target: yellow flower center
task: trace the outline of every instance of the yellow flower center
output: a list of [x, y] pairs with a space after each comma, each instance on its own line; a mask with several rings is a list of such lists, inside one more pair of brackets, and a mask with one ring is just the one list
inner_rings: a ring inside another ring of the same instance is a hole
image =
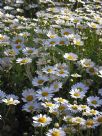
[[63, 102], [64, 100], [61, 98], [58, 99], [59, 102]]
[[50, 38], [55, 38], [55, 35], [50, 35]]
[[79, 123], [82, 121], [81, 118], [77, 118], [76, 121]]
[[100, 123], [102, 123], [102, 116], [100, 117], [98, 117], [97, 121]]
[[71, 33], [67, 32], [64, 32], [64, 35], [69, 35]]
[[96, 20], [99, 21], [102, 19], [100, 17], [96, 17]]
[[82, 43], [80, 41], [76, 41], [76, 45], [80, 45]]
[[26, 59], [25, 59], [20, 62], [24, 64], [28, 62], [28, 60]]
[[58, 72], [60, 73], [58, 74], [64, 74], [64, 71], [62, 70]]
[[13, 98], [12, 101], [10, 98], [8, 101], [7, 99], [7, 104], [10, 105], [10, 104], [14, 104]]
[[50, 44], [54, 45], [56, 43], [53, 41], [51, 41]]
[[39, 121], [37, 122], [44, 123], [47, 121], [46, 117], [41, 117], [37, 120]]
[[79, 108], [75, 105], [73, 105], [72, 108], [73, 110], [77, 110]]
[[40, 84], [44, 83], [44, 80], [38, 80], [38, 84]]
[[95, 114], [96, 114], [96, 110], [91, 110], [90, 113]]
[[26, 97], [27, 102], [28, 101], [32, 101], [33, 100], [33, 96], [31, 95], [30, 95]]
[[46, 70], [50, 73], [52, 72], [52, 69], [50, 69]]
[[15, 55], [15, 52], [14, 51], [10, 51], [9, 54], [10, 55]]
[[28, 50], [28, 53], [33, 53], [33, 51], [32, 50]]
[[90, 63], [85, 63], [85, 67], [90, 67]]
[[82, 105], [81, 108], [84, 109], [86, 108], [86, 105]]
[[20, 39], [18, 39], [14, 42], [17, 44], [22, 42], [22, 40]]
[[27, 37], [27, 34], [23, 34], [23, 37]]
[[92, 28], [96, 28], [98, 26], [95, 24], [91, 24]]
[[48, 92], [42, 92], [42, 96], [46, 97], [47, 95], [48, 97]]
[[92, 120], [87, 120], [86, 125], [90, 127], [94, 125], [94, 121]]
[[72, 124], [72, 120], [70, 116], [70, 119], [69, 117], [66, 119], [67, 123]]
[[78, 25], [78, 28], [80, 29], [84, 28], [80, 25]]
[[65, 106], [61, 105], [60, 105], [58, 109], [61, 111], [65, 110]]
[[57, 131], [53, 131], [52, 134], [52, 136], [62, 136], [59, 134], [61, 133]]
[[80, 21], [76, 19], [73, 20], [74, 23], [78, 23]]
[[46, 103], [46, 106], [51, 107], [54, 105], [51, 103]]
[[54, 87], [56, 90], [58, 88], [58, 84], [55, 84]]
[[4, 37], [2, 36], [0, 36], [0, 41], [3, 41], [4, 39]]
[[89, 71], [89, 72], [94, 73], [95, 73], [95, 72], [94, 68], [90, 68]]
[[69, 60], [73, 60], [74, 58], [74, 57], [70, 55], [66, 58]]
[[17, 45], [16, 48], [19, 49], [22, 47], [19, 45]]
[[90, 102], [95, 105], [98, 103], [96, 102], [98, 101], [94, 100]]
[[78, 92], [74, 93], [74, 96], [79, 97], [80, 95], [80, 93], [76, 93]]
[[66, 43], [64, 41], [60, 41], [59, 44], [64, 45]]

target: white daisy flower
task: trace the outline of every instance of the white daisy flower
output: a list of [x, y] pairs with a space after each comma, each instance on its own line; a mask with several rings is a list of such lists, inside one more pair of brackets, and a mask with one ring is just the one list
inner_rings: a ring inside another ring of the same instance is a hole
[[58, 92], [61, 87], [62, 89], [62, 83], [60, 82], [54, 81], [56, 82], [54, 82], [50, 85], [50, 89], [51, 87], [54, 92]]
[[72, 125], [72, 121], [71, 120], [73, 116], [71, 115], [66, 115], [66, 117], [65, 115], [63, 119], [66, 123], [70, 124], [71, 123]]
[[0, 34], [0, 44], [9, 44], [9, 37], [6, 35]]
[[37, 54], [38, 54], [38, 50], [34, 48], [28, 47], [27, 47], [22, 50], [23, 54], [27, 56], [32, 55], [30, 56]]
[[84, 110], [82, 114], [86, 116], [92, 116], [99, 115], [99, 111], [92, 109], [88, 108], [90, 109], [87, 109], [85, 112]]
[[55, 69], [62, 70], [60, 69], [64, 70], [62, 69], [67, 70], [69, 69], [69, 68], [67, 64], [65, 63], [59, 63], [55, 64]]
[[69, 103], [68, 108], [72, 113], [76, 113], [80, 111], [80, 106], [76, 104], [72, 104], [74, 105], [70, 104]]
[[69, 75], [69, 71], [68, 70], [60, 69], [62, 70], [57, 70], [55, 74], [60, 77], [64, 78], [68, 76]]
[[97, 126], [95, 120], [91, 119], [87, 119], [85, 123], [86, 128], [95, 128]]
[[68, 101], [67, 100], [62, 98], [63, 97], [59, 97], [52, 99], [57, 103], [62, 103], [60, 104], [68, 103]]
[[93, 118], [98, 125], [101, 125], [102, 123], [102, 115], [98, 115]]
[[22, 96], [23, 96], [22, 100], [25, 102], [31, 102], [36, 100], [36, 98], [35, 94], [36, 96], [35, 91], [34, 89], [27, 89], [23, 91]]
[[27, 112], [31, 112], [38, 111], [42, 108], [41, 107], [40, 103], [34, 102], [30, 102], [26, 103], [24, 106], [23, 104], [22, 110]]
[[19, 51], [23, 51], [21, 50], [25, 47], [24, 44], [12, 44], [12, 48], [15, 52], [19, 53]]
[[48, 102], [41, 103], [41, 105], [45, 107], [46, 108], [52, 108], [56, 105], [53, 103], [48, 101]]
[[2, 99], [2, 101], [8, 105], [16, 105], [20, 103], [19, 99], [18, 101], [18, 96], [16, 96], [12, 94], [8, 95], [7, 94], [6, 98]]
[[57, 35], [53, 29], [51, 29], [47, 34], [48, 37], [51, 38], [56, 38], [57, 36]]
[[71, 91], [78, 90], [80, 91], [78, 92], [82, 92], [86, 93], [89, 88], [89, 87], [82, 83], [83, 82], [79, 82], [75, 84], [71, 87]]
[[49, 39], [43, 42], [45, 43], [42, 43], [48, 47], [54, 46], [58, 44], [58, 38], [53, 38]]
[[26, 38], [26, 37], [30, 36], [30, 33], [26, 32], [21, 32], [23, 33], [19, 33], [19, 36], [23, 37], [22, 36]]
[[62, 18], [57, 18], [55, 21], [55, 22], [57, 25], [58, 27], [58, 24], [60, 28], [62, 27], [60, 26], [65, 24], [65, 20], [61, 19]]
[[73, 117], [71, 120], [72, 124], [76, 124], [75, 125], [77, 124], [78, 125], [85, 125], [86, 120], [80, 117]]
[[41, 115], [34, 116], [33, 119], [33, 125], [34, 127], [38, 127], [42, 126], [42, 127], [46, 126], [51, 123], [52, 119], [46, 115], [39, 114]]
[[66, 135], [62, 128], [52, 128], [54, 129], [50, 129], [46, 134], [46, 136], [66, 136]]
[[60, 114], [64, 112], [65, 113], [68, 109], [68, 104], [66, 103], [63, 104], [59, 103], [61, 104], [56, 104], [57, 109], [56, 107], [57, 110]]
[[74, 34], [74, 30], [72, 29], [62, 29], [61, 32], [62, 36], [64, 36], [68, 38], [68, 37], [70, 34]]
[[47, 74], [54, 74], [55, 73], [55, 69], [54, 66], [47, 66], [41, 70], [43, 71], [43, 72]]
[[85, 96], [85, 92], [78, 90], [80, 89], [74, 89], [76, 90], [72, 90], [68, 93], [70, 93], [72, 98], [79, 99], [77, 98], [83, 99]]
[[69, 43], [67, 38], [63, 37], [59, 37], [58, 41], [58, 45], [67, 45], [67, 47]]
[[24, 42], [24, 38], [20, 36], [17, 36], [13, 38], [12, 43], [13, 44], [23, 44]]
[[60, 113], [61, 114], [58, 110], [58, 104], [53, 105], [55, 106], [49, 108], [49, 113], [50, 113], [55, 116], [59, 117]]
[[89, 23], [89, 21], [87, 24], [89, 27], [94, 29], [101, 28], [100, 25], [97, 24], [93, 22]]
[[101, 106], [102, 105], [102, 101], [99, 97], [95, 96], [90, 96], [87, 98], [87, 102], [89, 106], [92, 106], [96, 108]]
[[[73, 16], [70, 18], [71, 22], [73, 22], [74, 23], [77, 24], [77, 23], [80, 23], [82, 21], [82, 18], [80, 17]], [[79, 0], [78, 0], [79, 1]], [[81, 1], [81, 0], [80, 1]]]
[[83, 46], [84, 45], [83, 41], [80, 40], [82, 39], [78, 39], [74, 38], [73, 41], [74, 45], [79, 46]]
[[24, 65], [28, 63], [31, 63], [32, 61], [32, 59], [27, 57], [25, 58], [18, 58], [16, 61], [16, 63], [19, 63], [20, 65]]
[[17, 55], [18, 54], [15, 50], [11, 49], [8, 49], [4, 51], [4, 54], [7, 56], [13, 57]]
[[38, 90], [36, 96], [37, 99], [40, 100], [45, 101], [46, 100], [50, 100], [54, 95], [52, 90], [50, 89], [52, 88], [44, 87], [46, 88], [42, 87], [44, 88]]
[[83, 59], [79, 61], [78, 60], [78, 64], [82, 66], [83, 67], [87, 68], [92, 67], [94, 67], [95, 63], [90, 60], [92, 59]]
[[37, 86], [42, 85], [47, 81], [48, 81], [48, 77], [46, 76], [37, 76], [39, 77], [35, 77], [32, 81], [33, 86]]
[[78, 56], [75, 54], [71, 52], [70, 53], [66, 53], [65, 52], [64, 57], [66, 60], [75, 61], [78, 59]]
[[90, 107], [86, 105], [79, 105], [79, 110], [82, 111], [86, 111], [90, 109]]
[[91, 75], [97, 75], [98, 71], [99, 70], [95, 67], [88, 67], [90, 68], [86, 68], [86, 72], [90, 74]]

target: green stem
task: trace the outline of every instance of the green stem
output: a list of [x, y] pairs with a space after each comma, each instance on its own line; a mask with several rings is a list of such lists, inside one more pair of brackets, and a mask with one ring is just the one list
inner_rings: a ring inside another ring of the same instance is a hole
[[26, 69], [27, 77], [28, 77], [30, 81], [32, 81], [32, 77], [33, 79], [30, 69], [30, 65], [28, 63], [25, 68]]
[[43, 136], [43, 127], [41, 125], [41, 136]]
[[6, 119], [8, 115], [8, 114], [11, 109], [11, 107], [10, 105], [5, 116]]

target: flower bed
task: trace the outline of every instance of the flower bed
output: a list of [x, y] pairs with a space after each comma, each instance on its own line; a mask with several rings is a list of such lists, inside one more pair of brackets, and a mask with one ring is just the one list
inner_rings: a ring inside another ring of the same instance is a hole
[[101, 8], [102, 4], [101, 0], [83, 1], [60, 1], [56, 2], [50, 0], [42, 1], [38, 4], [33, 4], [29, 2], [29, 6], [21, 0], [17, 2], [21, 8], [14, 8], [18, 5], [12, 4], [7, 7], [6, 2], [5, 2], [0, 11], [0, 76], [0, 106], [1, 104], [0, 112], [1, 116], [0, 123], [0, 134], [3, 136], [66, 136], [102, 136], [102, 61], [102, 10]]

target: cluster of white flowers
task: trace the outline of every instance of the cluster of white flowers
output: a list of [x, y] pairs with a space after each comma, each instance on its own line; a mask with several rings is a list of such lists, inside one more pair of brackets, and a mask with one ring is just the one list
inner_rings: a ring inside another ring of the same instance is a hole
[[[100, 125], [102, 125], [102, 88], [101, 84], [102, 76], [102, 48], [101, 46], [102, 42], [101, 38], [102, 30], [102, 8], [101, 10], [102, 1], [100, 0], [87, 1], [79, 0], [69, 0], [69, 2], [65, 4], [64, 2], [56, 2], [53, 0], [40, 0], [42, 7], [47, 6], [45, 11], [45, 8], [36, 13], [37, 19], [33, 18], [28, 18], [23, 16], [17, 15], [15, 17], [13, 10], [14, 10], [13, 6], [5, 6], [0, 12], [0, 74], [0, 104], [5, 104], [9, 107], [12, 105], [17, 105], [22, 107], [22, 112], [28, 112], [27, 115], [31, 114], [30, 121], [32, 117], [32, 121], [31, 123], [35, 129], [41, 129], [41, 135], [39, 131], [39, 136], [62, 136], [73, 135], [78, 132], [79, 135], [89, 128], [95, 128]], [[38, 7], [38, 4], [30, 4], [25, 8], [32, 9]], [[16, 0], [14, 3], [16, 2], [15, 8], [20, 4], [24, 4], [24, 0]], [[72, 7], [75, 2], [77, 2], [77, 9], [73, 10]], [[23, 9], [18, 8], [16, 12], [23, 13]], [[11, 10], [13, 14], [9, 14]], [[10, 0], [7, 2], [10, 3]], [[35, 131], [34, 134], [36, 136]], [[94, 6], [93, 1], [95, 4]]]

